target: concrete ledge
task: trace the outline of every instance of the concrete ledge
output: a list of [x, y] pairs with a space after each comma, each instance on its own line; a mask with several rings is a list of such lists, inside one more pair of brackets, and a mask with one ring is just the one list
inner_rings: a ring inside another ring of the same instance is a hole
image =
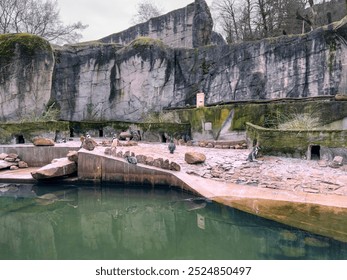
[[54, 146], [35, 146], [30, 144], [26, 145], [25, 144], [21, 145], [4, 145], [0, 146], [0, 153], [13, 153], [18, 154], [19, 158], [28, 163], [29, 167], [41, 167], [45, 165], [50, 163], [55, 158], [61, 158], [66, 157], [67, 153], [72, 150], [78, 151], [81, 148], [77, 145], [73, 146], [65, 144], [58, 144]]

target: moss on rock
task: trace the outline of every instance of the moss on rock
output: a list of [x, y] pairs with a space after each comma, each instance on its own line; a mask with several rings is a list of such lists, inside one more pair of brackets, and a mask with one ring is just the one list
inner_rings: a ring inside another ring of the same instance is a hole
[[0, 58], [11, 59], [15, 54], [18, 48], [22, 52], [28, 56], [34, 56], [39, 51], [52, 51], [51, 46], [48, 41], [38, 36], [24, 33], [18, 34], [0, 34]]

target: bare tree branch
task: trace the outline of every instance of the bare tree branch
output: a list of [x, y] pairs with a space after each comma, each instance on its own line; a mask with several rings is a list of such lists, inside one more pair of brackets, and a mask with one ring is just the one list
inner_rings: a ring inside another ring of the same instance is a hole
[[64, 25], [60, 18], [57, 0], [0, 0], [0, 33], [28, 33], [37, 35], [55, 43], [70, 43], [78, 41], [82, 36], [79, 32], [88, 27], [79, 22], [68, 25]]

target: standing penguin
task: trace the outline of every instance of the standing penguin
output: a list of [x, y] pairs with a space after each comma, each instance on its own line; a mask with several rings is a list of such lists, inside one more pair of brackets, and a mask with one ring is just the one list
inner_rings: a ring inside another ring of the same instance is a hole
[[133, 164], [137, 165], [135, 164], [137, 164], [137, 160], [135, 156], [126, 156], [125, 159], [126, 159], [128, 163]]
[[173, 141], [172, 136], [170, 139], [170, 144], [169, 142], [168, 148], [171, 154], [173, 154], [176, 148], [176, 146], [174, 142]]

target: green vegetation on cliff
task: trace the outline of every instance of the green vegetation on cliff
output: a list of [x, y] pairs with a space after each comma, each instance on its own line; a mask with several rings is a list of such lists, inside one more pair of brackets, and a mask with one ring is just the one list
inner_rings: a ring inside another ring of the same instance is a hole
[[0, 58], [11, 59], [15, 54], [17, 49], [20, 49], [22, 53], [24, 53], [29, 56], [33, 56], [39, 51], [52, 51], [50, 43], [39, 36], [23, 33], [19, 34], [0, 34]]

